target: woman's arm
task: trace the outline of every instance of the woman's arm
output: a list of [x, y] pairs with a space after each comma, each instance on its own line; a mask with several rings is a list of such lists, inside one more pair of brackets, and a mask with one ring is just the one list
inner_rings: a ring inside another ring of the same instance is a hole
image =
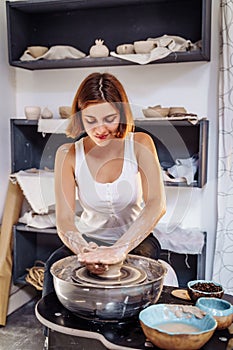
[[75, 223], [75, 210], [76, 188], [74, 169], [75, 163], [75, 144], [65, 144], [60, 146], [56, 153], [55, 162], [55, 188], [56, 210], [56, 223], [58, 234], [63, 243], [76, 254], [81, 253], [83, 247], [88, 246], [87, 242], [83, 239], [81, 235], [77, 230]]
[[143, 195], [145, 206], [137, 218], [132, 224], [125, 234], [113, 245], [118, 248], [123, 252], [128, 253], [137, 246], [151, 233], [158, 222], [165, 213], [166, 211], [166, 203], [164, 186], [161, 171], [160, 165], [154, 143], [152, 139], [148, 134], [139, 132], [140, 133], [135, 133], [135, 151], [138, 163], [142, 184]]

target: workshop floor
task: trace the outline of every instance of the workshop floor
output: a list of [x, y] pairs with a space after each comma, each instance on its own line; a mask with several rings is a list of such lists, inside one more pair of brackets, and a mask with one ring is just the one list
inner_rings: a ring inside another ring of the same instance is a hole
[[41, 323], [37, 319], [34, 311], [36, 302], [40, 299], [40, 295], [22, 307], [11, 314], [7, 318], [7, 322], [5, 327], [0, 327], [0, 350], [43, 350], [45, 338], [43, 334], [43, 329]]
[[[45, 337], [43, 333], [43, 327], [37, 319], [35, 315], [35, 306], [40, 297], [40, 295], [23, 306], [7, 317], [7, 322], [5, 327], [0, 327], [0, 350], [47, 350], [49, 347], [49, 350], [89, 350], [90, 348], [89, 342], [86, 338], [66, 337], [62, 334], [57, 334], [58, 336], [54, 335], [50, 344], [45, 344]], [[95, 350], [107, 350], [99, 341], [95, 340], [93, 342]]]

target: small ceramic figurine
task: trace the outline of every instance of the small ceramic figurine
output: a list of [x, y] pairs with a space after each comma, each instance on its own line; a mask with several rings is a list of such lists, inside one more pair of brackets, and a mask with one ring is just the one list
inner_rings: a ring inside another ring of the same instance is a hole
[[70, 106], [60, 106], [59, 109], [59, 113], [61, 118], [66, 119], [64, 118], [69, 118], [71, 115], [72, 110]]
[[104, 43], [104, 41], [100, 39], [96, 39], [95, 41], [95, 45], [94, 45], [90, 48], [90, 52], [89, 53], [90, 57], [95, 57], [93, 58], [102, 57], [107, 57], [109, 54], [109, 50], [106, 45], [102, 44]]
[[41, 114], [41, 118], [44, 119], [49, 119], [53, 118], [53, 113], [46, 107], [45, 107], [42, 112]]

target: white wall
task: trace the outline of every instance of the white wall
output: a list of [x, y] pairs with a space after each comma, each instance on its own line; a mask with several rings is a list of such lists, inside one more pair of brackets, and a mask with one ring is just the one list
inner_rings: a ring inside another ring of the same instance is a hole
[[[16, 68], [16, 109], [15, 118], [24, 118], [24, 105], [37, 105], [51, 109], [56, 117], [58, 117], [58, 106], [63, 105], [70, 105], [77, 87], [84, 77], [94, 71], [107, 71], [116, 75], [124, 85], [128, 94], [129, 98], [137, 117], [143, 107], [159, 104], [166, 106], [184, 106], [189, 112], [197, 113], [199, 117], [207, 117], [210, 121], [208, 169], [208, 182], [204, 189], [174, 188], [167, 188], [168, 212], [163, 220], [167, 222], [180, 221], [183, 227], [199, 227], [208, 232], [208, 240], [207, 253], [208, 257], [207, 268], [207, 278], [212, 274], [212, 257], [215, 239], [216, 223], [216, 179], [217, 157], [217, 116], [218, 100], [217, 96], [218, 38], [218, 26], [219, 0], [213, 1], [211, 62], [206, 62], [163, 64], [158, 64], [142, 66], [135, 66], [94, 68], [82, 68], [55, 70], [29, 71]], [[14, 101], [14, 90], [8, 99]], [[6, 118], [12, 117], [7, 108]]]
[[8, 62], [7, 39], [5, 7], [5, 2], [1, 0], [0, 5], [0, 78], [1, 76], [0, 85], [0, 165], [1, 163], [0, 172], [0, 184], [1, 188], [0, 195], [0, 222], [2, 216], [7, 188], [8, 180], [8, 176], [10, 173], [10, 124], [9, 119], [15, 115], [15, 109], [16, 99], [15, 95], [16, 91], [15, 82], [15, 70], [9, 66]]

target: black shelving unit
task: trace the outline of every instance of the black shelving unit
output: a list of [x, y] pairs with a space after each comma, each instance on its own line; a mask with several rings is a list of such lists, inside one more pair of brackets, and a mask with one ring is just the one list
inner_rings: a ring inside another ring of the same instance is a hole
[[177, 62], [210, 61], [211, 15], [211, 0], [91, 0], [31, 0], [27, 1], [6, 1], [7, 19], [9, 63], [13, 66], [30, 70], [103, 66], [118, 66], [133, 65], [134, 63], [110, 56], [105, 58], [93, 58], [87, 57], [80, 59], [45, 60], [29, 61], [19, 61], [27, 46], [40, 45], [49, 47], [57, 45], [67, 45], [79, 49], [88, 55], [90, 47], [94, 44], [95, 39], [102, 39], [111, 51], [115, 51], [117, 45], [146, 39], [150, 37], [155, 38], [165, 34], [179, 36], [189, 40], [194, 43], [199, 42], [201, 46], [197, 50], [173, 53], [165, 58], [154, 61], [150, 64]]
[[54, 251], [62, 245], [62, 243], [59, 237], [55, 228], [47, 229], [36, 229], [32, 227], [29, 227], [23, 224], [18, 224], [13, 226], [13, 240], [14, 244], [13, 257], [13, 282], [16, 284], [27, 284], [25, 279], [28, 272], [27, 268], [28, 269], [34, 266], [36, 261], [40, 261], [45, 262], [51, 254]]
[[[207, 175], [208, 130], [208, 120], [203, 119], [194, 125], [187, 121], [148, 120], [138, 120], [135, 122], [137, 131], [143, 130], [151, 135], [155, 143], [160, 161], [165, 161], [169, 162], [174, 161], [176, 157], [180, 158], [189, 156], [195, 153], [199, 153], [199, 166], [196, 179], [191, 186], [198, 187], [202, 187], [206, 183]], [[30, 168], [42, 168], [47, 167], [53, 170], [56, 150], [62, 144], [68, 142], [73, 142], [73, 140], [66, 137], [65, 134], [43, 134], [37, 131], [38, 127], [38, 122], [25, 119], [11, 119], [11, 137], [12, 173]], [[27, 273], [27, 269], [33, 266], [36, 260], [46, 261], [52, 252], [62, 244], [58, 236], [55, 228], [39, 230], [22, 224], [16, 224], [13, 228], [14, 245], [13, 262], [13, 277], [14, 283], [26, 284], [25, 278]], [[203, 256], [190, 256], [191, 270], [181, 266], [184, 260], [183, 256], [171, 252], [172, 263], [180, 279], [180, 283], [183, 285], [185, 280], [191, 276], [204, 276], [204, 271], [198, 273], [198, 269], [203, 269], [205, 265]], [[168, 252], [163, 251], [162, 259], [168, 260]], [[169, 185], [177, 186], [178, 185], [173, 183]]]
[[[135, 120], [136, 130], [144, 131], [151, 135], [154, 141], [157, 150], [160, 163], [168, 163], [172, 166], [176, 159], [188, 158], [198, 154], [198, 160], [199, 166], [193, 182], [189, 187], [203, 187], [207, 180], [208, 141], [209, 120], [205, 119], [201, 119], [198, 123], [193, 124], [188, 121], [149, 120], [151, 119]], [[66, 137], [65, 134], [43, 134], [37, 131], [38, 125], [38, 121], [29, 121], [26, 119], [11, 119], [11, 171], [14, 172], [31, 168], [38, 168], [42, 169], [46, 167], [53, 170], [56, 150], [62, 144], [74, 141]], [[166, 186], [187, 186], [186, 183], [165, 182]]]
[[[188, 186], [202, 188], [207, 183], [207, 171], [208, 149], [208, 137], [209, 121], [206, 119], [201, 119], [198, 123], [194, 124], [186, 120], [173, 121], [171, 120], [152, 120], [149, 119], [137, 120], [135, 125], [151, 135], [154, 141], [158, 154], [161, 165], [166, 163], [172, 166], [175, 164], [176, 159], [186, 159], [196, 155], [198, 156], [198, 168], [193, 183]], [[187, 182], [181, 182], [175, 183], [166, 181], [164, 185], [171, 186], [187, 186]]]

